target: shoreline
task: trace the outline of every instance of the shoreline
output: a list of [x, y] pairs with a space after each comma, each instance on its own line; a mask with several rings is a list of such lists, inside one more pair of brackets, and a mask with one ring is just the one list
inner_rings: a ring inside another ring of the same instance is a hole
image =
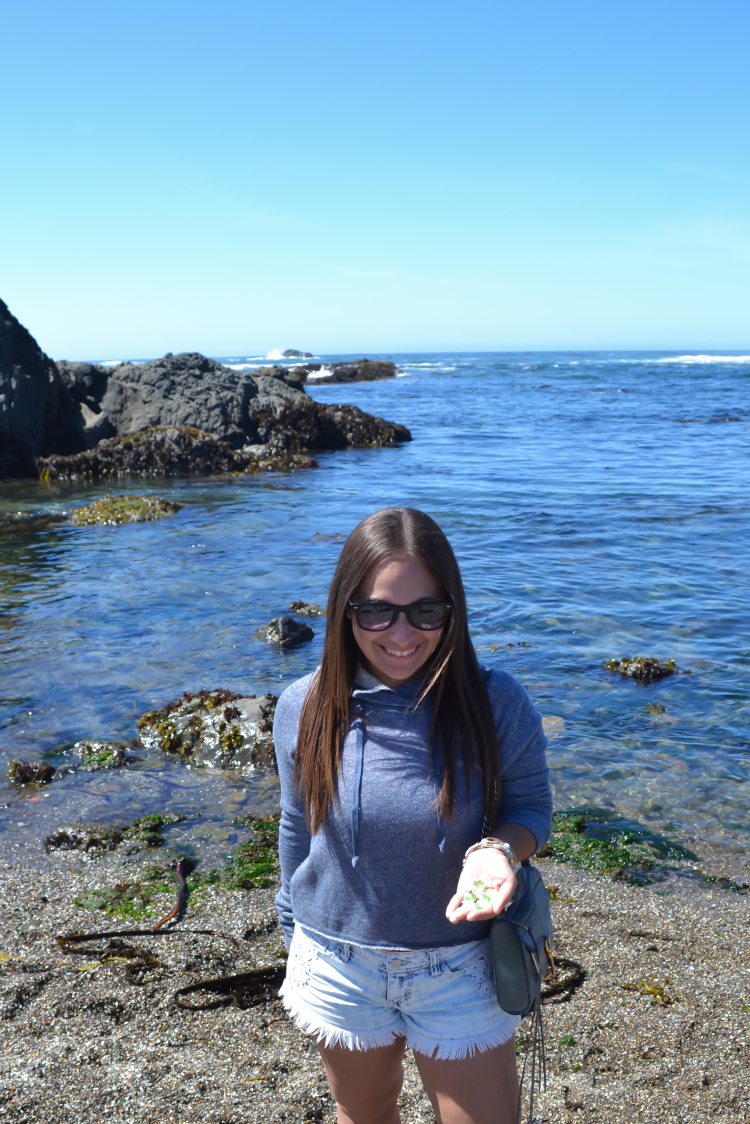
[[[0, 1119], [30, 1124], [94, 1124], [107, 1120], [167, 1124], [278, 1124], [309, 1120], [333, 1124], [333, 1107], [319, 1059], [310, 1039], [295, 1028], [276, 999], [244, 1010], [232, 1006], [198, 1013], [175, 1008], [171, 993], [200, 979], [283, 963], [283, 945], [273, 905], [274, 889], [239, 891], [206, 889], [193, 897], [177, 930], [209, 928], [234, 936], [238, 948], [222, 937], [167, 937], [157, 943], [132, 937], [134, 946], [147, 944], [160, 962], [134, 982], [126, 961], [111, 961], [80, 971], [99, 960], [93, 948], [83, 956], [63, 955], [54, 938], [64, 931], [130, 928], [128, 923], [74, 906], [76, 896], [111, 882], [120, 864], [110, 857], [88, 863], [67, 857], [38, 871], [20, 861], [4, 865], [0, 903], [3, 930], [0, 999], [6, 1046], [0, 1069]], [[708, 884], [671, 877], [668, 884], [636, 887], [575, 870], [564, 864], [538, 860], [546, 883], [552, 889], [556, 954], [581, 964], [586, 980], [569, 997], [551, 998], [543, 1005], [548, 1052], [548, 1089], [536, 1100], [538, 1119], [553, 1124], [569, 1120], [596, 1122], [750, 1120], [750, 941], [746, 894], [727, 894]], [[409, 1053], [402, 1101], [402, 1124], [432, 1124], [434, 1118]], [[519, 1032], [519, 1059], [530, 1027], [527, 1019]]]

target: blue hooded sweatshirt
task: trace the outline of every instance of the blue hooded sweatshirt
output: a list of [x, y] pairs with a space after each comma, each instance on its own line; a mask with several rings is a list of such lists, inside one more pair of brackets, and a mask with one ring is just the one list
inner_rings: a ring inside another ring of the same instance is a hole
[[[300, 712], [314, 673], [295, 682], [281, 694], [275, 715], [274, 735], [281, 787], [280, 858], [282, 885], [275, 902], [288, 949], [295, 922], [326, 937], [371, 948], [416, 949], [446, 946], [486, 937], [491, 922], [448, 922], [444, 912], [457, 887], [465, 850], [481, 838], [484, 810], [484, 794], [480, 776], [475, 777], [468, 799], [462, 762], [457, 765], [457, 796], [454, 817], [444, 822], [435, 809], [441, 781], [432, 768], [427, 738], [430, 718], [429, 705], [410, 711], [419, 684], [411, 683], [389, 688], [361, 669], [352, 697], [352, 713], [342, 753], [337, 800], [329, 810], [326, 828], [311, 836], [305, 820], [305, 801], [295, 786], [294, 761]], [[550, 836], [552, 805], [542, 720], [522, 686], [507, 673], [493, 669], [486, 681], [498, 735], [502, 797], [493, 834], [501, 836], [503, 823], [519, 823], [532, 831], [539, 849]]]

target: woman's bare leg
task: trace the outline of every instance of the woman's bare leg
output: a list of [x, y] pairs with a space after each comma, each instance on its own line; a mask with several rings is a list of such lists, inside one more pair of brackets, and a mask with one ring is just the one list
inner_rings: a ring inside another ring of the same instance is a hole
[[438, 1060], [416, 1052], [414, 1056], [426, 1091], [435, 1111], [437, 1124], [516, 1124], [518, 1099], [518, 1081], [514, 1038], [505, 1044], [460, 1060]]
[[405, 1038], [398, 1038], [389, 1046], [364, 1051], [347, 1049], [340, 1046], [318, 1046], [333, 1095], [337, 1103], [337, 1124], [401, 1124], [397, 1104], [404, 1077], [402, 1062], [405, 1048]]

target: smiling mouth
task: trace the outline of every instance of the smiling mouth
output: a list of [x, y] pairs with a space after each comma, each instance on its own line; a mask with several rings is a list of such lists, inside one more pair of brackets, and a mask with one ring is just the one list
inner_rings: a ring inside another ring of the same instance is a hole
[[398, 658], [406, 658], [414, 654], [417, 650], [417, 646], [405, 651], [399, 651], [390, 649], [384, 646], [385, 652], [391, 656]]

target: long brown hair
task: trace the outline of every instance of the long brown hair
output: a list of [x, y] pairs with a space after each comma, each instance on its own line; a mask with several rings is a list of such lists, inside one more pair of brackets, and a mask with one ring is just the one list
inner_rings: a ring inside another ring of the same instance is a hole
[[437, 809], [448, 819], [455, 811], [457, 760], [462, 754], [467, 790], [476, 770], [481, 774], [485, 792], [485, 811], [492, 823], [499, 798], [500, 783], [497, 735], [491, 706], [469, 635], [464, 587], [455, 555], [444, 533], [429, 515], [414, 509], [397, 507], [376, 511], [358, 524], [344, 545], [330, 586], [325, 637], [320, 668], [309, 688], [301, 712], [295, 764], [296, 781], [305, 798], [312, 833], [325, 826], [329, 809], [335, 798], [343, 744], [348, 728], [351, 698], [361, 657], [348, 616], [350, 599], [372, 567], [392, 555], [401, 554], [422, 562], [435, 576], [453, 607], [439, 642], [426, 666], [422, 691], [414, 705], [421, 706], [429, 696], [433, 705], [428, 745], [434, 762], [436, 745], [439, 749], [442, 782]]

